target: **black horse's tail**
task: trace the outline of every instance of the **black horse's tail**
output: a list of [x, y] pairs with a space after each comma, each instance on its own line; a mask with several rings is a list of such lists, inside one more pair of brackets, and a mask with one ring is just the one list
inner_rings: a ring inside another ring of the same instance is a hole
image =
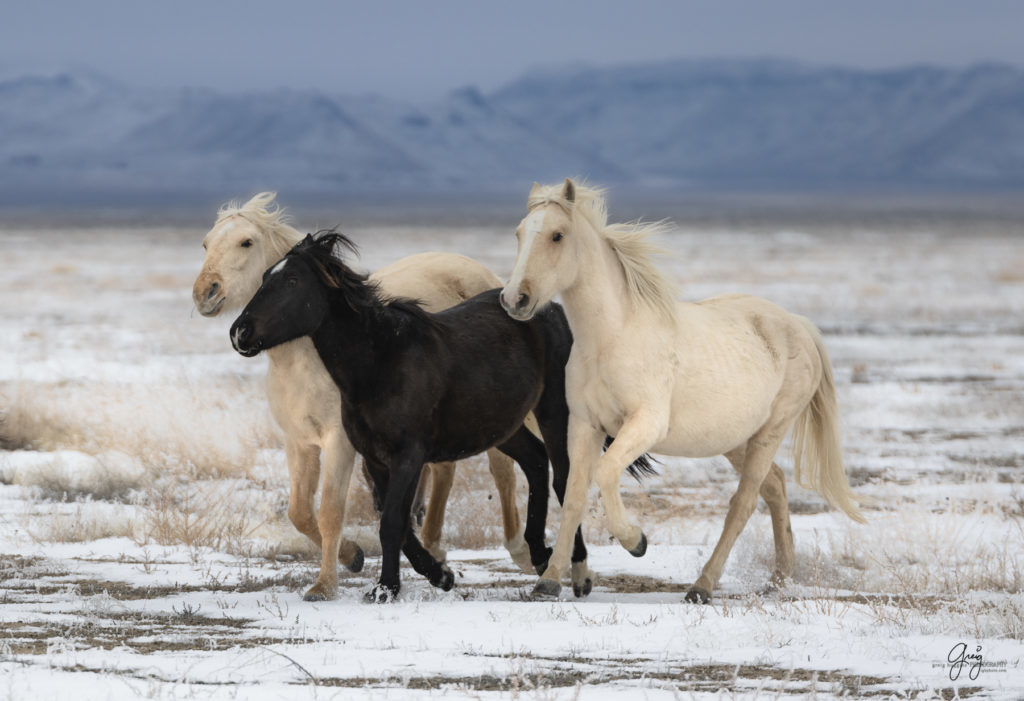
[[[646, 477], [655, 476], [659, 474], [654, 465], [657, 461], [647, 453], [638, 457], [626, 470], [633, 478], [640, 482]], [[614, 440], [612, 436], [606, 436], [604, 446], [605, 452]]]

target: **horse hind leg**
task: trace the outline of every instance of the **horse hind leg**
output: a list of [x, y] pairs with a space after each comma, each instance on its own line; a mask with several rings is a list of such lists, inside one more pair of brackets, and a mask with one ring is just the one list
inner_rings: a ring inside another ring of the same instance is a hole
[[785, 422], [781, 428], [776, 424], [761, 429], [747, 441], [744, 458], [739, 468], [740, 482], [731, 500], [722, 533], [711, 556], [703, 568], [700, 576], [686, 594], [686, 601], [696, 603], [707, 603], [715, 586], [719, 580], [730, 552], [756, 507], [758, 494], [771, 471], [774, 457], [791, 422]]
[[427, 505], [426, 515], [423, 521], [420, 533], [423, 547], [439, 562], [444, 562], [446, 558], [446, 553], [440, 546], [446, 507], [454, 479], [455, 462], [445, 462], [441, 463], [432, 463], [425, 466], [418, 484], [412, 507], [415, 514], [415, 505], [425, 481], [427, 472], [430, 472], [431, 493]]
[[530, 558], [529, 548], [524, 537], [524, 531], [515, 499], [516, 478], [513, 460], [496, 448], [487, 450], [490, 471], [498, 492], [502, 516], [503, 533], [505, 540], [504, 544], [512, 559], [523, 572], [532, 574], [534, 570]]
[[[772, 462], [770, 470], [760, 488], [760, 494], [768, 506], [772, 523], [776, 563], [770, 582], [774, 586], [781, 586], [792, 576], [795, 563], [795, 550], [786, 490], [785, 474], [776, 463]], [[736, 471], [741, 474], [745, 455], [745, 447], [724, 454]]]

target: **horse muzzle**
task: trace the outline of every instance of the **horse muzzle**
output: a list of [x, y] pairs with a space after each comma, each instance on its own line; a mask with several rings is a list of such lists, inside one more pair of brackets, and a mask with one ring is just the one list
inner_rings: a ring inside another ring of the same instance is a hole
[[207, 317], [212, 317], [218, 315], [226, 300], [226, 296], [222, 291], [222, 285], [218, 282], [213, 280], [205, 289], [201, 289], [198, 283], [194, 288], [193, 295], [193, 299], [197, 309], [202, 316]]
[[533, 304], [528, 294], [522, 293], [514, 294], [510, 294], [507, 290], [503, 290], [500, 296], [500, 304], [507, 314], [514, 319], [522, 321], [529, 320], [533, 316], [535, 309], [535, 304]]
[[233, 347], [237, 352], [245, 357], [253, 357], [263, 350], [263, 344], [262, 339], [254, 338], [253, 328], [250, 322], [242, 320], [236, 320], [230, 330], [230, 335]]

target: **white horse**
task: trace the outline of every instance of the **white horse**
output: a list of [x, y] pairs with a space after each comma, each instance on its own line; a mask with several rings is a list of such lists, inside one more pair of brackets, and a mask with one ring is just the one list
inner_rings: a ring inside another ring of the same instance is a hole
[[[324, 367], [309, 337], [304, 337], [268, 350], [267, 394], [271, 412], [284, 433], [290, 481], [288, 516], [296, 528], [322, 548], [321, 571], [316, 581], [303, 597], [307, 600], [324, 600], [336, 596], [338, 557], [354, 572], [362, 568], [363, 554], [356, 544], [340, 537], [355, 452], [341, 424], [340, 393]], [[205, 261], [193, 287], [193, 299], [200, 314], [210, 317], [242, 308], [258, 290], [264, 271], [284, 256], [303, 236], [288, 223], [284, 211], [274, 204], [275, 193], [263, 192], [242, 205], [232, 203], [220, 208], [215, 224], [204, 239]], [[439, 311], [501, 284], [500, 279], [481, 264], [461, 255], [442, 253], [423, 253], [404, 258], [371, 275], [388, 295], [420, 299], [429, 311]], [[515, 562], [528, 573], [533, 571], [515, 500], [515, 475], [512, 460], [495, 449], [488, 452], [490, 469], [498, 489], [502, 509], [505, 544]], [[421, 533], [423, 544], [440, 562], [446, 557], [439, 545], [446, 501], [453, 481], [454, 462], [430, 465], [432, 492]], [[320, 452], [324, 454], [320, 511], [318, 516], [313, 503], [321, 473]]]
[[[635, 557], [645, 554], [646, 535], [629, 521], [618, 490], [623, 469], [644, 452], [701, 458], [723, 453], [740, 475], [720, 540], [685, 599], [706, 604], [718, 581], [731, 548], [755, 508], [758, 492], [768, 504], [773, 525], [776, 560], [773, 582], [780, 583], [793, 573], [794, 553], [784, 474], [772, 460], [792, 426], [796, 482], [814, 489], [856, 521], [863, 521], [848, 483], [842, 464], [832, 370], [819, 332], [809, 320], [787, 312], [766, 300], [743, 295], [716, 297], [696, 303], [676, 302], [673, 288], [650, 261], [655, 250], [647, 238], [659, 225], [608, 225], [603, 192], [566, 180], [564, 185], [533, 186], [528, 199], [529, 212], [517, 228], [518, 252], [514, 269], [500, 299], [512, 318], [527, 319], [559, 293], [575, 339], [567, 368], [566, 391], [570, 412], [569, 434], [570, 474], [555, 551], [533, 593], [537, 596], [556, 596], [568, 567], [573, 534], [579, 525], [592, 481], [597, 481], [611, 533]], [[616, 436], [609, 450], [601, 454], [605, 434]]]

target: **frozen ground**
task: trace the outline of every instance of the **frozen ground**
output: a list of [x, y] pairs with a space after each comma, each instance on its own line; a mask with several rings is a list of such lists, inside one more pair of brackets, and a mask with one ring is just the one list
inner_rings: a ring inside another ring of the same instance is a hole
[[[208, 321], [191, 312], [190, 287], [202, 261], [202, 229], [0, 228], [0, 698], [46, 698], [73, 693], [83, 698], [456, 698], [625, 699], [828, 697], [1024, 697], [1024, 237], [1011, 225], [864, 228], [806, 225], [772, 229], [686, 228], [666, 239], [669, 266], [687, 299], [739, 291], [762, 295], [816, 321], [825, 331], [839, 386], [848, 473], [857, 490], [878, 500], [863, 527], [826, 510], [818, 497], [789, 485], [799, 565], [793, 584], [778, 592], [765, 592], [773, 555], [767, 513], [755, 514], [731, 556], [721, 588], [710, 607], [681, 602], [719, 533], [736, 479], [724, 460], [665, 460], [661, 476], [640, 486], [624, 482], [629, 505], [651, 539], [649, 553], [638, 561], [609, 542], [599, 509], [592, 509], [585, 526], [599, 583], [590, 598], [539, 604], [525, 599], [533, 580], [517, 572], [499, 546], [497, 499], [479, 460], [459, 470], [445, 532], [458, 586], [442, 594], [406, 568], [401, 600], [387, 607], [361, 603], [379, 563], [372, 555], [363, 574], [342, 573], [339, 600], [308, 604], [300, 596], [316, 574], [316, 555], [287, 523], [284, 453], [262, 397], [263, 359], [246, 360], [230, 351], [226, 320]], [[352, 230], [371, 269], [411, 252], [438, 248], [469, 254], [507, 276], [514, 254], [513, 221], [490, 228], [365, 227]], [[362, 484], [353, 484], [350, 533], [373, 552], [374, 524]], [[962, 645], [984, 663], [956, 671], [946, 659]]]

